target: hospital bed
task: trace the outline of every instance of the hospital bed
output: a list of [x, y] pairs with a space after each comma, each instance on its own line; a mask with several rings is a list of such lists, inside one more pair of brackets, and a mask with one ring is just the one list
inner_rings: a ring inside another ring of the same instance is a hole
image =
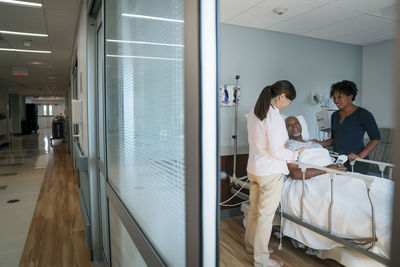
[[[381, 177], [375, 177], [349, 172], [343, 172], [318, 166], [310, 163], [296, 162], [303, 172], [303, 180], [288, 179], [284, 184], [281, 203], [274, 220], [274, 224], [280, 226], [280, 236], [287, 236], [316, 251], [315, 255], [323, 259], [328, 258], [333, 259], [346, 266], [383, 266], [389, 263], [391, 223], [391, 205], [393, 190], [393, 182], [388, 179], [381, 178], [386, 167], [393, 168], [392, 164], [360, 159], [360, 161], [378, 165], [381, 172]], [[231, 185], [231, 192], [246, 201], [240, 206], [246, 217], [248, 206], [248, 193], [249, 185], [246, 177], [237, 178], [235, 173], [230, 177]], [[304, 176], [307, 168], [316, 168], [328, 173], [306, 180]], [[355, 199], [354, 202], [357, 207], [353, 207], [350, 203], [355, 196], [355, 191], [363, 192], [361, 196], [364, 200]], [[341, 199], [337, 197], [338, 191], [342, 193]], [[333, 157], [338, 156], [332, 153]], [[347, 194], [342, 192], [347, 190]]]

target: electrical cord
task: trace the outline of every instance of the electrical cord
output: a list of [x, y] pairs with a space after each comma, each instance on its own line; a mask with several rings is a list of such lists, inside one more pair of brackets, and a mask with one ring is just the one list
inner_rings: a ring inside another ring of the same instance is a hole
[[228, 199], [224, 201], [219, 203], [219, 205], [224, 206], [231, 207], [235, 206], [240, 205], [243, 203], [247, 202], [250, 200], [246, 200], [242, 202], [234, 204], [224, 204], [226, 203], [233, 199], [244, 187], [249, 181], [248, 178], [246, 181], [241, 187], [233, 196]]

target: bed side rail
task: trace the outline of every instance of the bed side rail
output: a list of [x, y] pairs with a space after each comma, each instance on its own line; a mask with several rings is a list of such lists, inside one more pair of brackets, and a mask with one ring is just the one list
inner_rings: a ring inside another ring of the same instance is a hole
[[[372, 160], [362, 159], [357, 159], [354, 161], [350, 161], [351, 169], [352, 167], [352, 172], [354, 172], [354, 165], [356, 161], [363, 162], [376, 165], [378, 166], [379, 170], [381, 173], [381, 177], [384, 178], [384, 172], [387, 166], [389, 169], [389, 179], [392, 180], [392, 177], [393, 169], [395, 166], [394, 164], [383, 162], [376, 161]], [[335, 152], [330, 151], [330, 156], [338, 158], [337, 157], [340, 155]]]
[[325, 171], [330, 176], [331, 192], [330, 205], [328, 211], [328, 233], [332, 235], [332, 230], [333, 220], [332, 213], [334, 201], [334, 177], [338, 174], [349, 176], [353, 178], [362, 180], [365, 184], [367, 189], [368, 198], [370, 203], [371, 209], [371, 231], [372, 235], [371, 240], [371, 249], [375, 245], [376, 239], [376, 234], [375, 213], [374, 206], [372, 200], [370, 196], [370, 188], [372, 183], [374, 182], [375, 178], [357, 173], [345, 172], [315, 165], [311, 164], [304, 163], [296, 161], [295, 164], [297, 164], [301, 170], [303, 175], [302, 184], [302, 192], [300, 202], [300, 220], [302, 221], [304, 220], [303, 216], [304, 206], [304, 194], [305, 174], [307, 168], [313, 168]]

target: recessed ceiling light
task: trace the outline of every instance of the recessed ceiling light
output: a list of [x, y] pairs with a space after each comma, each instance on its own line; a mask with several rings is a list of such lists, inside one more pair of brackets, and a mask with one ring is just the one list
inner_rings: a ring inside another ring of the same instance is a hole
[[4, 48], [0, 48], [0, 51], [4, 51], [17, 52], [21, 52], [36, 53], [51, 53], [51, 51], [47, 51], [35, 50], [30, 50], [18, 49]]
[[23, 1], [9, 0], [0, 0], [0, 3], [10, 4], [15, 5], [31, 7], [42, 7], [42, 5], [41, 3], [27, 2]]
[[52, 76], [49, 76], [48, 79], [51, 79], [49, 80], [56, 79]]
[[0, 33], [4, 34], [17, 35], [29, 36], [40, 37], [48, 37], [48, 35], [46, 34], [32, 33], [22, 32], [8, 31], [0, 30]]
[[42, 62], [34, 61], [32, 62], [31, 63], [31, 64], [36, 65], [44, 64]]
[[280, 8], [275, 8], [274, 7], [273, 12], [279, 15], [281, 15], [285, 13], [288, 9], [289, 8], [282, 7], [278, 7]]

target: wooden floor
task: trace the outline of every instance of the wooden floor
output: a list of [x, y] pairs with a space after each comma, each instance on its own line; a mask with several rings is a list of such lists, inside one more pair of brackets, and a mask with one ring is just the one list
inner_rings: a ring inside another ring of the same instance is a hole
[[[247, 254], [244, 247], [244, 233], [245, 231], [242, 223], [243, 215], [229, 218], [222, 219], [220, 225], [220, 267], [237, 267], [253, 266], [253, 257]], [[322, 260], [315, 256], [306, 255], [303, 250], [294, 248], [288, 239], [284, 239], [282, 252], [278, 250], [279, 241], [276, 237], [271, 237], [270, 246], [275, 252], [271, 256], [271, 258], [276, 259], [284, 263], [284, 266], [288, 267], [295, 266], [311, 266], [315, 267], [322, 266], [342, 266], [342, 265], [332, 260]]]
[[55, 156], [50, 158], [49, 162], [31, 224], [20, 263], [20, 267], [28, 266], [33, 267], [61, 266], [70, 267], [74, 266], [91, 267], [93, 264], [90, 259], [90, 252], [87, 246], [83, 222], [79, 205], [78, 188], [76, 180], [73, 174], [71, 155], [67, 153], [67, 147], [64, 143], [63, 145], [54, 146], [53, 152]]

